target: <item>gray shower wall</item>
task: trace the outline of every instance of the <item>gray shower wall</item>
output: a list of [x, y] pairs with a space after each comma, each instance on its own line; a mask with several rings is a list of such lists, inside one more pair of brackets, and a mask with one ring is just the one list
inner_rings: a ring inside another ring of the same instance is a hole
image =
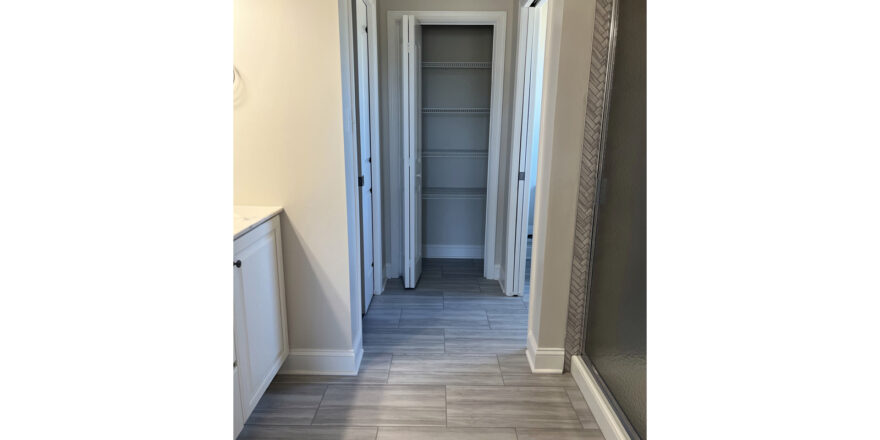
[[506, 218], [508, 206], [507, 182], [509, 175], [512, 106], [515, 76], [518, 15], [519, 0], [377, 0], [377, 25], [380, 114], [380, 144], [382, 164], [383, 230], [383, 260], [390, 265], [390, 277], [402, 273], [403, 261], [403, 228], [392, 229], [390, 219], [394, 216], [402, 216], [402, 188], [392, 188], [390, 168], [402, 169], [402, 158], [389, 156], [389, 145], [396, 134], [389, 133], [388, 81], [387, 15], [389, 11], [506, 11], [506, 28], [501, 118], [499, 191], [497, 203], [495, 262], [503, 268], [506, 264]]
[[[606, 396], [613, 401], [632, 438], [646, 438], [646, 165], [645, 0], [598, 0], [596, 4], [588, 101], [592, 102], [586, 112], [578, 199], [566, 338], [566, 368], [572, 355], [582, 354], [591, 372], [603, 386]], [[614, 3], [617, 4], [616, 38], [611, 34]], [[607, 127], [603, 137], [602, 126]]]
[[646, 6], [644, 0], [615, 0], [618, 5], [618, 24], [607, 119], [607, 128], [600, 175], [602, 188], [597, 211], [592, 268], [588, 297], [584, 352], [640, 438], [646, 438], [646, 97]]

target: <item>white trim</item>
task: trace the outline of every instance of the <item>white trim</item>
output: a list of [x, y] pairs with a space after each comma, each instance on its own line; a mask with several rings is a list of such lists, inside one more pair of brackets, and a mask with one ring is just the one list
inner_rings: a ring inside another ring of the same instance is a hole
[[606, 440], [629, 440], [631, 439], [610, 403], [606, 398], [599, 385], [594, 379], [587, 369], [586, 365], [580, 356], [572, 356], [572, 369], [571, 374], [577, 384], [598, 424], [601, 431]]
[[[414, 15], [422, 25], [490, 25], [494, 27], [493, 38], [492, 76], [488, 157], [485, 233], [482, 255], [484, 260], [484, 277], [497, 280], [499, 272], [495, 263], [495, 251], [500, 162], [501, 124], [503, 97], [504, 63], [506, 32], [506, 11], [388, 11], [386, 27], [387, 37], [387, 75], [388, 79], [387, 94], [389, 131], [386, 137], [389, 145], [390, 173], [392, 188], [402, 188], [402, 143], [400, 137], [400, 122], [401, 118], [399, 64], [400, 31], [399, 24], [403, 15]], [[396, 198], [391, 201], [390, 231], [402, 231], [403, 227], [399, 224], [403, 217], [402, 201]], [[395, 273], [402, 272], [402, 263], [393, 257], [397, 254], [403, 255], [403, 248], [399, 234], [393, 234], [392, 239], [392, 260]]]
[[532, 373], [539, 374], [545, 373], [552, 374], [560, 374], [563, 372], [564, 356], [564, 348], [539, 348], [534, 338], [532, 333], [528, 333], [526, 354]]
[[382, 270], [385, 266], [383, 262], [382, 203], [380, 130], [379, 87], [378, 78], [379, 74], [378, 65], [378, 33], [376, 5], [376, 0], [363, 0], [367, 7], [367, 33], [369, 54], [368, 58], [369, 72], [370, 126], [371, 140], [371, 166], [373, 191], [372, 195], [373, 239], [374, 282], [373, 293], [376, 294], [384, 289], [384, 284], [386, 273]]
[[279, 374], [328, 375], [358, 375], [363, 355], [362, 333], [360, 331], [355, 337], [353, 349], [349, 350], [305, 349], [298, 349], [290, 348], [284, 358], [284, 363], [280, 365]]
[[291, 349], [285, 361], [279, 370], [279, 374], [326, 375], [357, 375], [364, 351], [360, 346], [357, 350], [332, 350], [310, 349]]
[[[358, 175], [358, 150], [356, 136], [357, 120], [353, 105], [355, 101], [356, 85], [353, 62], [355, 53], [353, 29], [352, 5], [349, 0], [338, 0], [340, 43], [340, 59], [342, 86], [342, 101], [345, 177], [349, 275], [349, 321], [352, 343], [352, 362], [355, 361], [354, 351], [358, 347], [353, 343], [360, 340], [362, 330], [359, 324], [362, 314], [360, 217]], [[291, 349], [285, 364], [295, 358], [293, 370], [309, 370], [298, 366], [311, 364], [302, 362], [303, 356], [308, 350], [298, 349]]]
[[[533, 349], [526, 351], [531, 366], [535, 365], [537, 346], [534, 339], [540, 336], [542, 324], [546, 327], [557, 324], [558, 320], [566, 320], [564, 313], [560, 316], [549, 316], [542, 310], [544, 265], [544, 257], [546, 249], [546, 226], [548, 211], [546, 204], [549, 197], [548, 189], [552, 162], [558, 71], [562, 24], [562, 5], [558, 0], [546, 4], [546, 40], [544, 64], [544, 76], [541, 106], [542, 108], [539, 143], [535, 200], [535, 214], [533, 234], [533, 254], [531, 272], [528, 329], [529, 346]], [[564, 346], [564, 336], [557, 343]]]
[[483, 246], [479, 245], [423, 245], [423, 256], [426, 258], [460, 258], [477, 259], [483, 256]]

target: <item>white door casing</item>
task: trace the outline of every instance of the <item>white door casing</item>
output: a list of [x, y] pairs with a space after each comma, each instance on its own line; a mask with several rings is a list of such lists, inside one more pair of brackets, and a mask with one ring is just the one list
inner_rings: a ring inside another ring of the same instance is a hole
[[369, 49], [367, 23], [367, 6], [363, 0], [358, 0], [356, 4], [357, 52], [357, 80], [358, 102], [359, 146], [359, 179], [361, 203], [361, 228], [362, 250], [361, 254], [363, 314], [367, 312], [375, 290], [374, 242], [373, 223], [373, 184], [372, 161], [371, 106], [369, 76]]
[[404, 260], [405, 264], [404, 279], [404, 288], [415, 288], [421, 274], [422, 260], [422, 207], [421, 104], [421, 26], [413, 15], [403, 15], [401, 42], [402, 102], [404, 168]]

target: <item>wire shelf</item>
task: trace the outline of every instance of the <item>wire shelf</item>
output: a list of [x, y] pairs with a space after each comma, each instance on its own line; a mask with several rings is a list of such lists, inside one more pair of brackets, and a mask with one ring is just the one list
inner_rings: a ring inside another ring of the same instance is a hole
[[491, 68], [491, 62], [423, 62], [422, 65], [423, 68], [454, 69], [487, 69]]
[[460, 113], [481, 114], [485, 114], [489, 113], [490, 109], [488, 108], [423, 108], [422, 111], [424, 113]]
[[488, 155], [488, 149], [472, 149], [468, 150], [452, 149], [422, 149], [422, 158], [486, 158]]

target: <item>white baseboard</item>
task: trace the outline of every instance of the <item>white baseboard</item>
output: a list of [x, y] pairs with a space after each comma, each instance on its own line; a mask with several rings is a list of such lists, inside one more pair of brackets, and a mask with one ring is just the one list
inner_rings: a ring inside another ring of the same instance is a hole
[[579, 356], [572, 356], [572, 364], [571, 373], [577, 384], [598, 424], [606, 440], [630, 440], [630, 438], [616, 414], [597, 383], [588, 371], [583, 359]]
[[281, 374], [326, 375], [357, 375], [363, 355], [363, 350], [360, 340], [353, 350], [290, 349], [289, 355], [277, 373]]
[[563, 370], [565, 353], [563, 348], [539, 348], [532, 334], [528, 333], [526, 354], [532, 373], [538, 374], [542, 373], [561, 374]]
[[423, 245], [423, 258], [469, 258], [478, 259], [483, 257], [483, 245]]

